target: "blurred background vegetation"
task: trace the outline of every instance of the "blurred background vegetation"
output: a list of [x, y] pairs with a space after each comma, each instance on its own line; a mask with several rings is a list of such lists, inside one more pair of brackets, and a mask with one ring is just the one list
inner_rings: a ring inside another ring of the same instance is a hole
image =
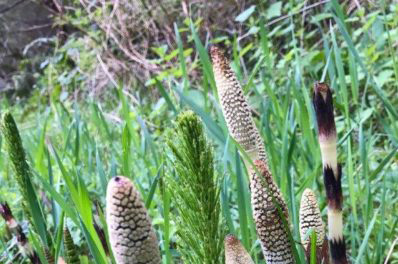
[[[220, 177], [221, 214], [226, 232], [236, 234], [257, 263], [264, 263], [252, 219], [247, 176], [236, 147], [230, 140], [219, 105], [211, 66], [207, 51], [208, 45], [217, 44], [225, 48], [252, 107], [269, 155], [271, 170], [287, 201], [295, 240], [299, 242], [298, 211], [302, 190], [313, 188], [318, 196], [322, 214], [326, 218], [326, 203], [322, 180], [322, 167], [311, 100], [313, 82], [325, 79], [334, 91], [339, 158], [343, 166], [343, 181], [345, 226], [344, 231], [352, 263], [385, 263], [398, 263], [398, 246], [394, 247], [398, 232], [398, 5], [397, 1], [337, 0], [242, 1], [222, 0], [218, 1], [128, 0], [109, 1], [103, 0], [8, 0], [0, 2], [0, 112], [11, 111], [17, 123], [32, 172], [31, 179], [43, 212], [42, 217], [52, 241], [48, 246], [54, 256], [65, 256], [62, 233], [64, 225], [68, 227], [82, 263], [108, 263], [107, 245], [100, 243], [101, 229], [105, 227], [103, 215], [106, 184], [110, 177], [120, 174], [132, 178], [145, 200], [159, 238], [164, 263], [178, 263], [180, 256], [177, 245], [178, 213], [165, 177], [174, 173], [172, 154], [166, 141], [175, 135], [173, 122], [181, 111], [190, 109], [202, 119], [207, 135], [214, 147], [215, 169]], [[3, 140], [0, 136], [0, 201], [7, 201], [39, 255], [44, 236], [29, 226], [21, 205], [22, 200]], [[25, 261], [17, 253], [15, 242], [7, 231], [5, 221], [0, 221], [0, 263], [19, 263]], [[298, 244], [300, 258], [304, 261], [304, 255]]]

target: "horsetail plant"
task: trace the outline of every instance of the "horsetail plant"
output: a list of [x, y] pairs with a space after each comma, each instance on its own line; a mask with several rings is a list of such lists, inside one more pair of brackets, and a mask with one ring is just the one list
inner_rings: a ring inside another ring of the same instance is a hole
[[253, 120], [251, 114], [251, 110], [245, 97], [242, 89], [234, 73], [230, 67], [229, 62], [224, 55], [222, 50], [215, 46], [210, 47], [210, 53], [213, 64], [213, 68], [218, 94], [219, 96], [223, 114], [226, 121], [229, 132], [234, 139], [239, 143], [252, 160], [260, 159], [266, 161], [266, 154], [264, 144]]
[[25, 151], [23, 147], [22, 142], [17, 126], [11, 113], [7, 111], [2, 117], [0, 124], [1, 131], [4, 136], [5, 145], [15, 172], [15, 178], [22, 196], [22, 207], [30, 222], [40, 236], [42, 244], [43, 244], [45, 249], [51, 248], [51, 237], [47, 230], [45, 218], [34, 188], [31, 179], [32, 173], [26, 159]]
[[258, 236], [260, 240], [263, 253], [267, 263], [282, 264], [295, 263], [288, 225], [288, 212], [286, 204], [278, 187], [273, 180], [267, 162], [267, 158], [264, 144], [256, 127], [248, 104], [241, 87], [234, 73], [230, 67], [229, 62], [220, 49], [215, 46], [211, 46], [210, 53], [213, 64], [213, 70], [224, 117], [230, 134], [241, 146], [248, 155], [250, 159], [254, 161], [254, 167], [250, 165], [248, 167], [250, 178], [251, 200], [253, 211], [253, 217], [255, 221]]
[[233, 235], [227, 235], [225, 238], [224, 242], [225, 254], [225, 264], [254, 264], [254, 263], [251, 257], [239, 240]]
[[328, 263], [329, 257], [327, 246], [327, 239], [325, 239], [325, 228], [318, 205], [315, 193], [310, 189], [305, 189], [303, 193], [301, 198], [299, 215], [300, 217], [300, 229], [301, 241], [305, 251], [308, 262], [310, 262], [311, 252], [311, 236], [310, 231], [314, 232], [316, 236], [315, 247], [316, 245], [316, 263], [319, 264], [324, 263]]
[[173, 154], [173, 167], [176, 170], [168, 174], [167, 181], [169, 189], [175, 203], [176, 209], [175, 220], [177, 228], [177, 242], [178, 250], [181, 254], [184, 263], [199, 264], [214, 264], [223, 262], [223, 242], [226, 232], [221, 218], [220, 191], [220, 179], [214, 169], [215, 165], [212, 147], [205, 136], [201, 120], [192, 111], [188, 111], [178, 115], [174, 132], [169, 138], [168, 144]]
[[31, 213], [28, 203], [29, 199], [28, 189], [28, 185], [31, 184], [31, 173], [30, 168], [26, 160], [25, 152], [23, 148], [22, 142], [17, 126], [11, 113], [7, 112], [2, 117], [0, 127], [5, 140], [5, 144], [11, 161], [15, 172], [15, 179], [18, 185], [20, 192], [22, 196], [22, 207], [30, 221]]
[[157, 264], [161, 263], [161, 258], [157, 238], [154, 230], [152, 226], [151, 221], [141, 197], [131, 181], [127, 178], [122, 176], [116, 176], [109, 181], [107, 189], [106, 202], [106, 219], [108, 228], [110, 244], [117, 264], [139, 264], [143, 263], [152, 264]]
[[253, 217], [256, 225], [257, 233], [261, 242], [264, 256], [267, 263], [295, 263], [289, 238], [289, 231], [287, 226], [284, 222], [288, 220], [288, 209], [281, 192], [273, 180], [270, 172], [264, 161], [256, 160], [254, 162], [256, 169], [250, 169], [250, 178], [251, 200], [253, 211]]
[[80, 262], [78, 251], [77, 247], [76, 246], [73, 241], [72, 237], [69, 230], [67, 226], [65, 224], [64, 231], [64, 241], [65, 253], [66, 259], [68, 264], [79, 264]]
[[318, 138], [322, 157], [324, 182], [328, 203], [328, 236], [330, 243], [330, 253], [333, 264], [343, 264], [348, 263], [346, 253], [346, 247], [343, 235], [343, 215], [342, 211], [343, 199], [341, 182], [342, 172], [340, 164], [337, 161], [337, 136], [334, 118], [334, 110], [331, 90], [326, 83], [320, 83], [316, 82], [314, 86], [313, 101], [318, 127]]

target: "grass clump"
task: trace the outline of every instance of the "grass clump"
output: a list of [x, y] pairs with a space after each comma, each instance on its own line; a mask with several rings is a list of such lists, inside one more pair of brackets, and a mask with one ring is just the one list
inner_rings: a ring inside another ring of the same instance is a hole
[[223, 242], [226, 231], [223, 226], [220, 213], [220, 180], [219, 176], [214, 169], [215, 165], [214, 158], [213, 149], [204, 134], [203, 127], [200, 119], [193, 112], [189, 111], [183, 113], [178, 116], [174, 133], [169, 136], [168, 144], [174, 157], [174, 169], [176, 176], [171, 173], [167, 177], [169, 189], [176, 207], [176, 212], [175, 217], [178, 241], [177, 239], [178, 250], [181, 254], [184, 263], [222, 263], [223, 259]]

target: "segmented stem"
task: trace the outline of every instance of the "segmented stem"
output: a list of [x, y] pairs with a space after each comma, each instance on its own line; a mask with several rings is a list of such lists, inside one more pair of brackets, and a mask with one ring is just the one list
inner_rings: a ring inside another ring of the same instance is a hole
[[225, 250], [225, 264], [254, 264], [254, 263], [251, 257], [239, 240], [233, 235], [227, 235], [225, 238], [224, 242]]
[[106, 206], [106, 220], [107, 220], [110, 242], [117, 264], [157, 264], [161, 263], [160, 253], [157, 238], [146, 209], [140, 195], [135, 188], [132, 183], [128, 178], [121, 176], [116, 176], [109, 181], [107, 189]]
[[339, 264], [347, 263], [346, 249], [345, 242], [343, 235], [343, 220], [342, 207], [343, 199], [341, 181], [342, 174], [341, 167], [337, 161], [337, 136], [335, 123], [334, 119], [332, 94], [329, 86], [325, 83], [320, 83], [316, 82], [314, 86], [313, 102], [319, 131], [318, 137], [321, 151], [323, 166], [324, 183], [328, 202], [328, 231], [330, 243], [330, 250], [332, 261], [332, 263]]

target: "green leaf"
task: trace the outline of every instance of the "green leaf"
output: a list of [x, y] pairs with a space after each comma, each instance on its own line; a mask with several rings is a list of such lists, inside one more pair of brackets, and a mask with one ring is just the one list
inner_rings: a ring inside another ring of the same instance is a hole
[[281, 16], [282, 2], [280, 1], [278, 2], [273, 3], [267, 11], [266, 18], [268, 19], [272, 19], [270, 18]]
[[253, 13], [255, 10], [256, 6], [254, 5], [251, 6], [245, 10], [235, 18], [235, 21], [238, 22], [242, 23], [248, 19]]

